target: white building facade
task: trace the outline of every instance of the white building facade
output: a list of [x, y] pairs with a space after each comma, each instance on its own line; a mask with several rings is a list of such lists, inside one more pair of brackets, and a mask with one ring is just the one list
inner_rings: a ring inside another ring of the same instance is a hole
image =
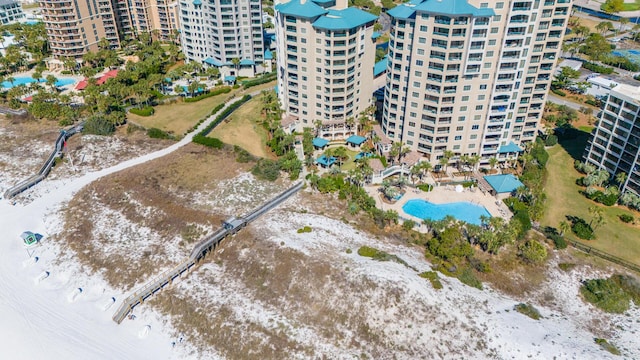
[[628, 175], [621, 191], [630, 191], [640, 196], [640, 88], [624, 84], [620, 84], [612, 89], [599, 119], [598, 124], [587, 146], [585, 154], [585, 161], [594, 165], [598, 168], [607, 170], [611, 175], [624, 173]]
[[260, 0], [180, 0], [179, 9], [182, 49], [187, 61], [196, 61], [206, 65], [220, 68], [223, 75], [230, 76], [253, 76], [257, 72], [263, 72], [264, 51], [262, 27], [262, 8]]
[[481, 164], [487, 164], [490, 158], [495, 157], [502, 161], [518, 155], [526, 143], [536, 138], [548, 91], [571, 9], [571, 0], [484, 1], [480, 0], [413, 0], [388, 11], [392, 19], [382, 129], [392, 141], [401, 141], [412, 149], [420, 152], [435, 165], [447, 150], [457, 155], [481, 155]]
[[18, 22], [24, 19], [25, 15], [23, 11], [21, 3], [15, 0], [0, 0], [0, 25], [5, 25]]
[[375, 57], [375, 45], [372, 39], [373, 25], [377, 17], [360, 9], [348, 8], [346, 0], [292, 0], [276, 5], [276, 56], [278, 76], [278, 96], [285, 112], [283, 126], [290, 131], [302, 131], [303, 127], [317, 128], [319, 136], [329, 140], [347, 137], [356, 133], [358, 115], [363, 112], [372, 104], [373, 82], [373, 68]]

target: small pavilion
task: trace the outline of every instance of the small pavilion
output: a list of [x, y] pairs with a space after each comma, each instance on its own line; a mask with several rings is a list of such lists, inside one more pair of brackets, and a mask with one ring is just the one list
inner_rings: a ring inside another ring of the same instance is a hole
[[512, 174], [504, 174], [500, 175], [492, 175], [484, 176], [484, 178], [489, 184], [493, 189], [496, 195], [500, 197], [507, 197], [514, 191], [518, 188], [524, 186], [522, 182]]
[[21, 237], [23, 241], [25, 246], [31, 246], [37, 243], [38, 241], [37, 235], [30, 231], [26, 231], [21, 234]]
[[346, 144], [353, 147], [357, 147], [361, 145], [367, 140], [365, 137], [356, 135], [350, 135], [346, 140]]
[[323, 149], [328, 145], [329, 141], [325, 139], [315, 137], [312, 142], [314, 147], [319, 150]]
[[336, 158], [332, 156], [332, 157], [329, 158], [324, 155], [323, 155], [316, 159], [316, 163], [325, 168], [331, 167], [337, 160]]

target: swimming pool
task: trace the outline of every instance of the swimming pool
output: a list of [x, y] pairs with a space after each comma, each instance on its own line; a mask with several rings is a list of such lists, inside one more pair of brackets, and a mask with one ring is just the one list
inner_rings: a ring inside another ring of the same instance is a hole
[[436, 204], [420, 199], [413, 199], [408, 201], [402, 208], [405, 213], [423, 219], [440, 220], [444, 219], [445, 216], [450, 215], [459, 220], [469, 223], [479, 225], [481, 224], [480, 217], [483, 216], [491, 217], [490, 213], [482, 206], [476, 205], [469, 202], [458, 202], [443, 204]]
[[624, 50], [616, 50], [612, 52], [613, 55], [618, 56], [624, 57], [637, 64], [640, 64], [640, 50], [631, 49], [628, 49]]
[[[1, 84], [3, 88], [8, 89], [17, 86], [36, 82], [36, 80], [31, 77], [25, 77], [15, 77], [13, 83], [6, 81], [2, 82]], [[58, 87], [74, 84], [76, 80], [72, 78], [58, 78], [55, 85]], [[39, 79], [39, 83], [45, 83], [47, 79]]]

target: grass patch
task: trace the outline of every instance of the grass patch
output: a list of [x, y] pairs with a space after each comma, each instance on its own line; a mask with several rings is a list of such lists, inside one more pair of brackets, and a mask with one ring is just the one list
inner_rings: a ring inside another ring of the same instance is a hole
[[521, 303], [514, 306], [514, 310], [518, 311], [518, 312], [527, 316], [535, 320], [539, 320], [542, 317], [540, 313], [535, 307], [528, 303]]
[[624, 275], [614, 275], [607, 279], [591, 279], [583, 281], [580, 291], [585, 300], [604, 311], [610, 313], [623, 313], [629, 309], [631, 300], [635, 302], [633, 303], [640, 305], [640, 282], [630, 276]]
[[133, 108], [129, 109], [129, 112], [136, 115], [140, 116], [145, 117], [153, 115], [154, 111], [153, 107], [149, 106], [146, 106], [142, 108]]
[[258, 96], [253, 98], [235, 111], [212, 131], [210, 135], [220, 139], [226, 143], [240, 146], [252, 155], [265, 158], [270, 157], [271, 154], [266, 145], [268, 137], [268, 133], [260, 123], [262, 122], [262, 98]]
[[423, 272], [418, 275], [421, 277], [427, 279], [431, 282], [432, 287], [437, 290], [442, 289], [443, 287], [442, 283], [441, 283], [437, 274], [437, 272], [433, 271], [426, 271], [428, 272]]
[[297, 230], [297, 233], [308, 233], [312, 232], [312, 228], [309, 226], [304, 226], [304, 227]]
[[[188, 103], [180, 101], [175, 103], [156, 106], [154, 114], [147, 117], [139, 116], [128, 112], [127, 119], [146, 128], [155, 127], [172, 134], [181, 135], [186, 132], [202, 119], [209, 116], [212, 109], [218, 105], [224, 103], [228, 99], [240, 91], [236, 89], [227, 94], [222, 94], [204, 99], [196, 102]], [[257, 91], [273, 87], [276, 83], [269, 83], [254, 87], [250, 91]]]
[[572, 263], [559, 263], [558, 266], [562, 271], [568, 272], [575, 268], [576, 266], [576, 264]]
[[621, 355], [620, 351], [612, 344], [607, 341], [606, 339], [600, 338], [594, 338], [595, 343], [599, 345], [603, 349], [614, 355]]
[[397, 256], [371, 247], [363, 246], [358, 249], [358, 253], [360, 256], [372, 258], [373, 260], [382, 261], [393, 261], [403, 265], [409, 268], [413, 268], [409, 266], [406, 262]]
[[463, 284], [476, 288], [480, 290], [483, 290], [483, 286], [481, 281], [476, 277], [471, 269], [467, 268], [460, 273], [457, 277]]
[[575, 184], [575, 180], [582, 175], [573, 168], [574, 159], [581, 159], [589, 133], [582, 131], [577, 131], [577, 137], [570, 139], [560, 139], [560, 146], [554, 146], [548, 150], [550, 157], [547, 164], [548, 174], [547, 183], [554, 185], [546, 187], [547, 199], [545, 214], [541, 222], [542, 226], [558, 227], [560, 221], [565, 220], [567, 215], [573, 215], [586, 220], [588, 224], [592, 216], [587, 209], [594, 205], [602, 207], [605, 223], [595, 230], [596, 240], [587, 241], [580, 239], [571, 232], [565, 232], [565, 238], [569, 241], [580, 241], [592, 247], [636, 264], [640, 264], [640, 228], [631, 226], [620, 226], [619, 214], [630, 214], [638, 218], [638, 213], [621, 206], [613, 207], [607, 207], [596, 204], [578, 192], [583, 188]]
[[165, 139], [172, 139], [173, 137], [172, 135], [166, 132], [156, 128], [151, 128], [147, 130], [147, 134], [150, 138]]

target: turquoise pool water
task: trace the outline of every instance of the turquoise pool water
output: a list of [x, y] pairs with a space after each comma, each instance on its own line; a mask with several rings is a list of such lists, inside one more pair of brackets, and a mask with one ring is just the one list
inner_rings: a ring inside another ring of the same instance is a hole
[[[30, 77], [15, 77], [13, 84], [11, 82], [7, 81], [2, 82], [2, 88], [9, 89], [13, 87], [25, 84], [36, 82], [36, 80]], [[56, 85], [57, 87], [73, 84], [77, 81], [72, 78], [58, 78]], [[45, 83], [47, 79], [39, 79], [39, 83]]]
[[422, 219], [441, 220], [449, 214], [459, 220], [469, 223], [479, 225], [481, 224], [480, 218], [482, 215], [490, 217], [490, 213], [484, 207], [467, 202], [458, 202], [443, 204], [434, 204], [424, 200], [418, 199], [413, 199], [408, 201], [403, 207], [403, 211], [408, 214]]

